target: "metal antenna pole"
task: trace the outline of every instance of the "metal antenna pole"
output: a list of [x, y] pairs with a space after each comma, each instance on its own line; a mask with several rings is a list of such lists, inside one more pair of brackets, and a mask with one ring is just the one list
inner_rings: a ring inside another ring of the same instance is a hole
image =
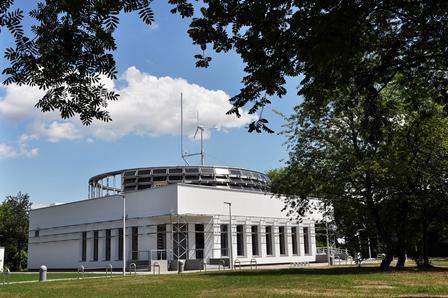
[[201, 129], [201, 164], [203, 167], [204, 163], [204, 154], [203, 139], [203, 129]]
[[184, 161], [186, 165], [190, 165], [189, 164], [185, 157], [187, 156], [184, 154], [183, 143], [183, 94], [181, 91], [181, 103], [180, 101], [181, 108], [180, 106], [181, 114], [181, 157]]

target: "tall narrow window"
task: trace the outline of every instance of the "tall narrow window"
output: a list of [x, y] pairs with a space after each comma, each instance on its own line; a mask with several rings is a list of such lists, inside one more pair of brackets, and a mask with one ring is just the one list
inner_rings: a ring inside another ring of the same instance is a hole
[[258, 238], [259, 240], [258, 226], [252, 226], [251, 229], [252, 250], [252, 255], [254, 256], [258, 256], [259, 254], [259, 243]]
[[272, 238], [272, 226], [267, 226], [265, 227], [266, 231], [265, 235], [266, 239], [266, 255], [271, 256], [273, 255]]
[[132, 243], [131, 241], [132, 249], [132, 260], [138, 260], [138, 227], [132, 227]]
[[279, 229], [279, 233], [280, 255], [286, 255], [286, 230], [284, 226], [280, 226]]
[[156, 256], [158, 260], [165, 260], [166, 258], [166, 225], [164, 224], [159, 224], [161, 225], [157, 225], [157, 256]]
[[220, 227], [221, 252], [221, 256], [229, 256], [229, 243], [228, 226], [227, 224], [224, 224], [220, 225]]
[[117, 237], [118, 244], [117, 242], [118, 250], [118, 260], [123, 260], [123, 229], [121, 228], [119, 229], [118, 230], [118, 239]]
[[293, 255], [298, 255], [298, 250], [297, 233], [297, 227], [293, 227], [291, 228], [292, 240], [292, 251]]
[[204, 225], [202, 224], [196, 224], [195, 227], [195, 243], [196, 259], [203, 259], [204, 257], [204, 248], [205, 244], [204, 234]]
[[85, 262], [87, 258], [87, 232], [82, 232], [82, 240], [81, 257], [81, 261]]
[[106, 261], [110, 261], [111, 257], [111, 231], [112, 230], [109, 229], [105, 230], [105, 259]]
[[304, 227], [303, 229], [304, 245], [304, 251], [305, 255], [309, 255], [310, 253], [310, 245], [309, 241], [310, 241], [309, 233], [309, 229], [308, 227]]
[[244, 256], [244, 226], [242, 225], [238, 225], [236, 226], [237, 246], [237, 256]]
[[99, 239], [98, 234], [98, 230], [94, 231], [93, 242], [93, 261], [98, 261], [98, 241]]

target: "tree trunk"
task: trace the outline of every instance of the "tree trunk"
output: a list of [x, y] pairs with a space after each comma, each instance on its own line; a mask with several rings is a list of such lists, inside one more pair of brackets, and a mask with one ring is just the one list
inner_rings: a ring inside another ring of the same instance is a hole
[[404, 268], [406, 260], [406, 250], [404, 242], [402, 239], [399, 239], [399, 241], [397, 249], [398, 260], [396, 266], [397, 269], [401, 269]]
[[386, 270], [390, 269], [390, 265], [393, 260], [393, 255], [394, 257], [393, 250], [389, 249], [388, 249], [385, 257], [382, 261], [380, 265], [380, 267], [382, 270]]

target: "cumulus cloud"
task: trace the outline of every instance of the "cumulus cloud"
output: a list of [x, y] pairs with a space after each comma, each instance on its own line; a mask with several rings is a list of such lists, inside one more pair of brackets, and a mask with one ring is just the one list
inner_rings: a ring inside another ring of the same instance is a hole
[[[11, 85], [2, 87], [5, 91], [5, 96], [0, 99], [0, 116], [10, 121], [23, 122], [27, 127], [24, 134], [28, 139], [22, 141], [22, 146], [32, 139], [44, 139], [50, 142], [57, 142], [63, 140], [77, 140], [81, 139], [91, 142], [98, 139], [105, 140], [115, 140], [130, 134], [145, 136], [178, 135], [180, 131], [180, 92], [184, 95], [184, 124], [185, 134], [192, 137], [198, 124], [206, 127], [224, 130], [241, 127], [254, 120], [254, 115], [250, 115], [245, 111], [241, 110], [241, 117], [229, 116], [224, 113], [230, 109], [229, 96], [223, 90], [211, 90], [189, 82], [182, 78], [158, 77], [143, 72], [134, 67], [129, 67], [121, 77], [122, 84], [118, 88], [113, 81], [104, 78], [103, 81], [109, 89], [114, 89], [120, 96], [118, 101], [108, 103], [107, 109], [110, 113], [113, 121], [108, 123], [95, 121], [89, 126], [83, 126], [77, 118], [61, 120], [57, 112], [43, 113], [34, 107], [37, 101], [45, 92], [34, 87]], [[3, 147], [4, 155], [11, 155], [9, 147]], [[20, 148], [15, 150], [17, 155], [22, 154]], [[23, 152], [34, 154], [30, 150], [26, 148]], [[210, 130], [206, 130], [206, 137], [210, 137]]]
[[29, 146], [28, 142], [36, 137], [24, 134], [20, 136], [17, 142], [17, 146], [12, 146], [4, 143], [0, 143], [0, 159], [17, 158], [15, 157], [24, 156], [30, 158], [37, 156], [39, 152], [39, 148], [29, 148]]
[[17, 153], [15, 148], [9, 145], [2, 143], [0, 143], [0, 159], [12, 158], [17, 156]]

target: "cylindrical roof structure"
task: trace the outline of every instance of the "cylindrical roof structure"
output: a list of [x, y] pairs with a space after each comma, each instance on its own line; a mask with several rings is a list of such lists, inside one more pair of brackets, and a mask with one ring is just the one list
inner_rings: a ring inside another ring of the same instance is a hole
[[234, 189], [261, 192], [270, 192], [270, 179], [266, 174], [250, 170], [239, 168], [215, 166], [168, 166], [166, 167], [150, 167], [127, 169], [109, 172], [97, 175], [89, 179], [89, 197], [93, 198], [122, 192], [135, 191], [178, 183], [201, 185], [220, 188]]

